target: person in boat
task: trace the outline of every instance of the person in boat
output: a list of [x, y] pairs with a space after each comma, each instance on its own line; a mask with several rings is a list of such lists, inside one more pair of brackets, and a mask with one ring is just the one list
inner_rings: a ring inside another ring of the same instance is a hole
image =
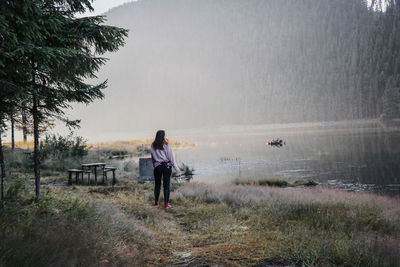
[[164, 208], [171, 208], [171, 205], [169, 204], [170, 188], [170, 179], [172, 172], [173, 167], [179, 174], [180, 170], [175, 160], [171, 147], [168, 143], [168, 141], [165, 137], [165, 130], [159, 130], [156, 134], [155, 138], [151, 146], [151, 155], [154, 168], [154, 177], [155, 183], [154, 192], [155, 202], [155, 206], [159, 206], [159, 200], [161, 185], [161, 180], [163, 184], [164, 198]]

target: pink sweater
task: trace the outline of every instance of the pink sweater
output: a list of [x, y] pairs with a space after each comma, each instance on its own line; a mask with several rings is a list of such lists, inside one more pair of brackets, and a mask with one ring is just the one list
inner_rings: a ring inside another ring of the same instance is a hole
[[180, 170], [177, 164], [176, 164], [172, 150], [169, 144], [164, 144], [163, 146], [164, 150], [156, 149], [155, 150], [152, 146], [151, 149], [151, 155], [153, 160], [153, 164], [154, 168], [155, 168], [161, 164], [161, 162], [168, 162], [168, 160], [171, 164], [175, 169], [175, 170], [179, 172]]

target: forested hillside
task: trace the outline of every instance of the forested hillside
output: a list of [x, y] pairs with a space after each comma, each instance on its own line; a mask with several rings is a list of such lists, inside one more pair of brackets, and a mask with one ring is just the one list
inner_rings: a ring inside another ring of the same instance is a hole
[[[152, 122], [162, 122], [168, 120], [171, 127], [205, 126], [238, 123], [258, 123], [342, 120], [366, 118], [377, 118], [384, 113], [391, 117], [399, 117], [400, 57], [400, 1], [390, 1], [385, 12], [370, 8], [365, 0], [161, 0], [140, 0], [113, 9], [107, 13], [110, 23], [130, 29], [130, 38], [125, 48], [119, 53], [111, 56], [110, 64], [103, 70], [110, 78], [110, 88], [107, 103], [119, 105], [112, 112], [136, 115], [146, 109], [153, 118]], [[141, 121], [135, 127], [147, 127], [146, 122]]]

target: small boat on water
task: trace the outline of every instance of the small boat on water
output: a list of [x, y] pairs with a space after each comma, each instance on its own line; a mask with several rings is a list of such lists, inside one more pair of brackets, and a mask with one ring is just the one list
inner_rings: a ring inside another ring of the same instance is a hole
[[267, 145], [276, 147], [280, 147], [284, 145], [285, 145], [285, 143], [282, 139], [278, 138], [279, 139], [272, 139], [271, 141], [267, 141]]

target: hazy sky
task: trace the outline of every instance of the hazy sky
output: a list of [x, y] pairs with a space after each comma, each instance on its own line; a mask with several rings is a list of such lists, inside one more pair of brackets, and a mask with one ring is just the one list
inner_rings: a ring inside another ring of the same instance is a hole
[[[135, 0], [94, 0], [93, 5], [95, 11], [92, 13], [87, 12], [87, 13], [83, 15], [99, 15], [104, 13], [110, 9], [114, 7], [118, 6], [125, 3], [130, 2], [137, 1]], [[373, 2], [371, 1], [373, 0], [368, 0], [369, 3]]]
[[104, 13], [110, 9], [112, 8], [128, 2], [132, 2], [137, 0], [94, 0], [92, 4], [95, 10], [95, 11], [91, 13], [87, 12], [87, 13], [83, 15], [99, 15]]

